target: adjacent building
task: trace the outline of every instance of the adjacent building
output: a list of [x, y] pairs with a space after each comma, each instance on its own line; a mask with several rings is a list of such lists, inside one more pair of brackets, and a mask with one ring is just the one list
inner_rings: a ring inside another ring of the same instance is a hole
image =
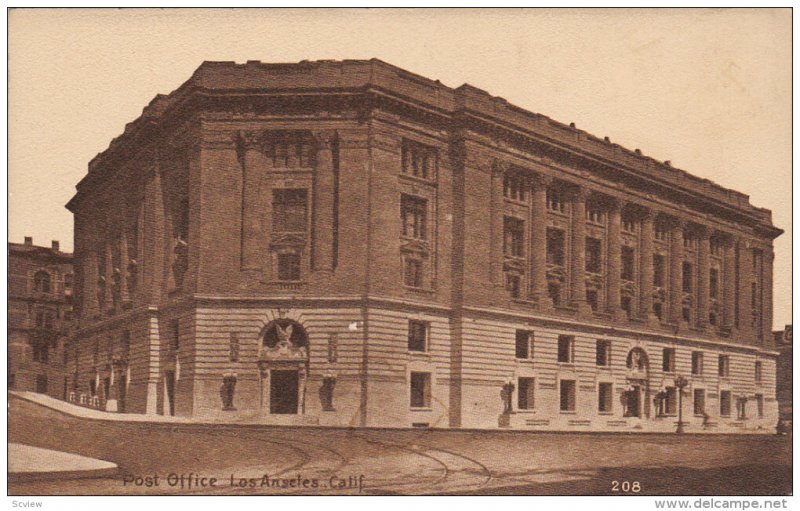
[[76, 291], [80, 322], [65, 354], [73, 392], [110, 410], [280, 424], [397, 427], [501, 428], [552, 430], [673, 431], [681, 416], [688, 431], [774, 431], [778, 410], [775, 393], [776, 349], [771, 332], [773, 241], [782, 231], [772, 224], [770, 211], [751, 205], [747, 196], [539, 114], [529, 112], [467, 84], [455, 89], [376, 60], [285, 64], [206, 62], [172, 94], [157, 96], [90, 165], [68, 207], [75, 217]]
[[793, 414], [793, 407], [792, 403], [793, 385], [792, 378], [793, 372], [792, 325], [785, 325], [784, 330], [777, 331], [773, 332], [775, 343], [779, 352], [777, 360], [777, 388], [776, 395], [779, 406], [779, 415], [781, 420], [792, 422]]
[[53, 241], [51, 247], [35, 246], [31, 237], [25, 237], [23, 244], [8, 243], [8, 388], [12, 390], [31, 391], [48, 394], [63, 399], [66, 395], [66, 384], [64, 378], [64, 363], [61, 353], [62, 338], [72, 321], [73, 264], [71, 254], [60, 251], [59, 241]]

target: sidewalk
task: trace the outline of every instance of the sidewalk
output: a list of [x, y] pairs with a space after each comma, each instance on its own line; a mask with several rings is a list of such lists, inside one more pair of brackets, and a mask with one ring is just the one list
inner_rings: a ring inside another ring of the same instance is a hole
[[58, 451], [49, 450], [16, 443], [8, 443], [8, 482], [22, 482], [48, 480], [98, 478], [115, 477], [119, 471], [116, 464], [109, 462]]

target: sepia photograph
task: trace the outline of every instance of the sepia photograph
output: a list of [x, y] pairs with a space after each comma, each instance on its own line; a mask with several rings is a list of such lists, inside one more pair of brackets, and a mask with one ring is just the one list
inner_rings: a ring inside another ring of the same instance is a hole
[[9, 8], [8, 13], [7, 485], [8, 507], [34, 507], [50, 496], [142, 496], [648, 496], [657, 508], [786, 508], [792, 493], [792, 8], [481, 8], [166, 8]]

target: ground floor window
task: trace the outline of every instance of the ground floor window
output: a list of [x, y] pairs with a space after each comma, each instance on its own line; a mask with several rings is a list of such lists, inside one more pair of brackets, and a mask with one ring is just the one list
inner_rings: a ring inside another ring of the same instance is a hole
[[47, 375], [41, 374], [36, 376], [36, 392], [39, 393], [46, 394], [48, 390], [48, 380]]
[[334, 390], [336, 379], [331, 377], [327, 378], [323, 378], [322, 384], [320, 390], [320, 399], [323, 412], [324, 411], [334, 411], [333, 398]]
[[412, 372], [410, 376], [410, 404], [411, 408], [430, 408], [430, 383], [431, 377], [430, 373], [418, 372]]
[[720, 391], [720, 415], [725, 417], [730, 416], [731, 412], [731, 395], [730, 391]]
[[560, 385], [560, 411], [575, 411], [576, 407], [575, 397], [576, 399], [576, 384], [575, 380], [561, 380]]
[[598, 411], [602, 413], [608, 413], [612, 412], [613, 406], [613, 383], [598, 383]]
[[677, 415], [677, 392], [675, 387], [666, 387], [666, 395], [664, 403], [664, 415]]
[[763, 418], [764, 416], [764, 398], [763, 394], [756, 394], [755, 397], [756, 402], [757, 406], [757, 413], [759, 418]]
[[524, 410], [534, 409], [534, 396], [535, 382], [534, 378], [526, 377], [521, 377], [518, 381], [518, 409]]
[[705, 389], [694, 389], [693, 394], [693, 401], [694, 415], [703, 416], [705, 413]]

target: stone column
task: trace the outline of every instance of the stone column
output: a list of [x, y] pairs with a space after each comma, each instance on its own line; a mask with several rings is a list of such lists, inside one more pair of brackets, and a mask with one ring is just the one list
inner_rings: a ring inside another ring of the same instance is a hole
[[114, 298], [117, 292], [115, 284], [113, 260], [113, 241], [107, 232], [103, 253], [105, 258], [105, 270], [106, 294], [105, 302], [106, 306], [106, 310], [112, 310], [114, 307]]
[[684, 259], [683, 231], [686, 225], [686, 221], [682, 219], [675, 219], [672, 225], [670, 239], [670, 267], [669, 284], [669, 318], [672, 323], [678, 325], [682, 319], [682, 300], [683, 296], [682, 277], [682, 270]]
[[547, 188], [551, 181], [550, 176], [538, 175], [533, 179], [532, 202], [531, 243], [531, 259], [532, 263], [531, 280], [531, 289], [533, 298], [537, 302], [539, 309], [544, 311], [552, 309], [553, 304], [548, 294], [547, 279]]
[[752, 248], [750, 242], [744, 239], [739, 239], [739, 339], [746, 343], [754, 343], [756, 339], [754, 330], [752, 326], [752, 311], [751, 286], [755, 277], [752, 266]]
[[619, 200], [614, 198], [608, 212], [607, 249], [607, 261], [608, 261], [606, 278], [607, 310], [614, 317], [622, 319], [620, 304], [621, 266], [621, 204]]
[[658, 320], [653, 313], [652, 309], [653, 301], [653, 253], [654, 225], [655, 213], [648, 209], [645, 212], [641, 220], [640, 241], [640, 283], [639, 287], [640, 311], [640, 317], [650, 323], [657, 323]]
[[84, 316], [89, 320], [98, 313], [98, 287], [98, 268], [97, 253], [95, 249], [84, 250], [83, 258], [82, 281], [82, 295]]
[[119, 249], [120, 253], [119, 264], [119, 271], [120, 301], [123, 306], [128, 304], [130, 301], [130, 297], [128, 291], [128, 269], [129, 263], [128, 240], [129, 230], [126, 221], [123, 221], [122, 232], [121, 232]]
[[706, 227], [702, 227], [698, 234], [698, 268], [697, 272], [698, 276], [697, 283], [697, 317], [696, 326], [700, 328], [707, 328], [709, 316], [710, 286], [710, 239], [711, 231]]
[[762, 277], [762, 295], [763, 299], [762, 310], [762, 322], [763, 342], [769, 347], [774, 349], [775, 347], [773, 343], [772, 332], [773, 302], [773, 269], [774, 253], [771, 247], [764, 251]]
[[314, 133], [317, 146], [314, 180], [313, 232], [313, 270], [333, 271], [333, 240], [334, 218], [334, 194], [335, 182], [332, 146], [335, 135], [335, 131], [322, 131]]
[[258, 162], [258, 153], [261, 149], [262, 137], [261, 132], [247, 131], [239, 131], [239, 143], [242, 153], [241, 162], [243, 175], [242, 202], [241, 209], [242, 213], [241, 270], [259, 270], [262, 266], [260, 233], [262, 229], [262, 224], [265, 213], [257, 208], [260, 185]]
[[736, 285], [736, 276], [735, 257], [737, 241], [732, 237], [728, 237], [724, 246], [724, 251], [723, 272], [721, 285], [723, 296], [723, 324], [724, 328], [732, 332], [735, 327], [735, 307]]
[[492, 281], [496, 286], [504, 286], [503, 277], [503, 217], [504, 210], [503, 183], [506, 165], [501, 162], [495, 161], [492, 167], [491, 180], [491, 206], [490, 215], [491, 237], [491, 273]]
[[586, 300], [586, 287], [585, 283], [586, 267], [585, 243], [586, 235], [586, 202], [588, 195], [588, 189], [579, 186], [573, 192], [571, 196], [572, 223], [571, 228], [571, 277], [570, 281], [571, 291], [571, 305], [576, 308], [580, 314], [592, 314]]

